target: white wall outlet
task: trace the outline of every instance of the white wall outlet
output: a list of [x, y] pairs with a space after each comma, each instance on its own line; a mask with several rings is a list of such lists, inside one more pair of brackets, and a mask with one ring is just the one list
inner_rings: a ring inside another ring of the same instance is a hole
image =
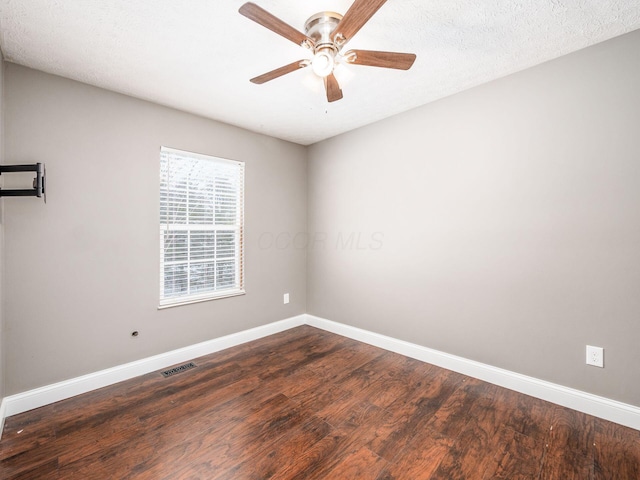
[[284, 304], [288, 304], [289, 302], [289, 293], [285, 293], [283, 297], [283, 300]]
[[586, 364], [602, 368], [604, 367], [604, 349], [600, 347], [591, 346], [587, 345], [586, 348]]

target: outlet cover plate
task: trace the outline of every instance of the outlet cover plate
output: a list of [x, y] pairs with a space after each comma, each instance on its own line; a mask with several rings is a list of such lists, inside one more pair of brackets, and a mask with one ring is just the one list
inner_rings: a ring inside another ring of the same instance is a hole
[[604, 368], [604, 352], [602, 347], [598, 347], [592, 346], [587, 345], [586, 350], [586, 361], [587, 365], [590, 365], [602, 368]]
[[288, 304], [289, 302], [289, 293], [285, 293], [283, 296], [283, 300], [284, 304]]

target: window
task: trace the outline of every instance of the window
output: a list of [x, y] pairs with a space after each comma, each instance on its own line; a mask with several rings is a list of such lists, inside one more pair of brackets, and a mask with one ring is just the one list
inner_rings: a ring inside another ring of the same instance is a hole
[[160, 307], [194, 302], [235, 295], [244, 293], [243, 270], [244, 163], [176, 150], [162, 147], [160, 155]]

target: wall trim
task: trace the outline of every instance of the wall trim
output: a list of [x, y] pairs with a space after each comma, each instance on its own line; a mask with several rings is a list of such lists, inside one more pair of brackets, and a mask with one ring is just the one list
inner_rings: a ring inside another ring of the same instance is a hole
[[9, 416], [17, 414], [126, 380], [225, 349], [255, 340], [305, 324], [305, 315], [299, 315], [293, 317], [189, 346], [107, 369], [5, 397], [2, 402], [0, 422]]
[[4, 422], [7, 415], [6, 414], [6, 400], [7, 399], [4, 398], [0, 399], [0, 439], [2, 438], [2, 434], [4, 426]]
[[632, 428], [640, 431], [640, 407], [635, 406], [517, 373], [429, 348], [344, 324], [307, 314], [305, 323], [312, 326], [390, 351], [397, 353], [469, 376], [578, 411]]
[[478, 362], [366, 330], [307, 314], [297, 316], [143, 359], [13, 395], [5, 397], [0, 404], [0, 437], [5, 417], [20, 413], [164, 368], [305, 324], [463, 374], [503, 387], [566, 407], [629, 427], [640, 431], [640, 407], [627, 404]]

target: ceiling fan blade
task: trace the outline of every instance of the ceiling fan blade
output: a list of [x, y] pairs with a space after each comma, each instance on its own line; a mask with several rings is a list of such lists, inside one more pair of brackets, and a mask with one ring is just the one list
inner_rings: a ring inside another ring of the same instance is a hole
[[241, 6], [239, 10], [240, 14], [297, 44], [303, 46], [314, 46], [314, 41], [304, 34], [255, 4], [248, 2]]
[[267, 82], [302, 68], [306, 67], [310, 64], [308, 60], [300, 60], [266, 73], [257, 77], [250, 79], [251, 82], [255, 84], [263, 84]]
[[324, 81], [327, 97], [328, 102], [333, 102], [339, 100], [343, 98], [343, 94], [338, 82], [333, 73], [332, 73], [325, 77], [324, 76]]
[[353, 37], [362, 27], [378, 10], [387, 0], [356, 0], [345, 14], [333, 33], [332, 34], [332, 39], [341, 45], [345, 43]]
[[345, 60], [349, 63], [353, 64], [405, 70], [410, 69], [416, 58], [416, 54], [377, 51], [363, 50], [351, 50], [344, 55]]

